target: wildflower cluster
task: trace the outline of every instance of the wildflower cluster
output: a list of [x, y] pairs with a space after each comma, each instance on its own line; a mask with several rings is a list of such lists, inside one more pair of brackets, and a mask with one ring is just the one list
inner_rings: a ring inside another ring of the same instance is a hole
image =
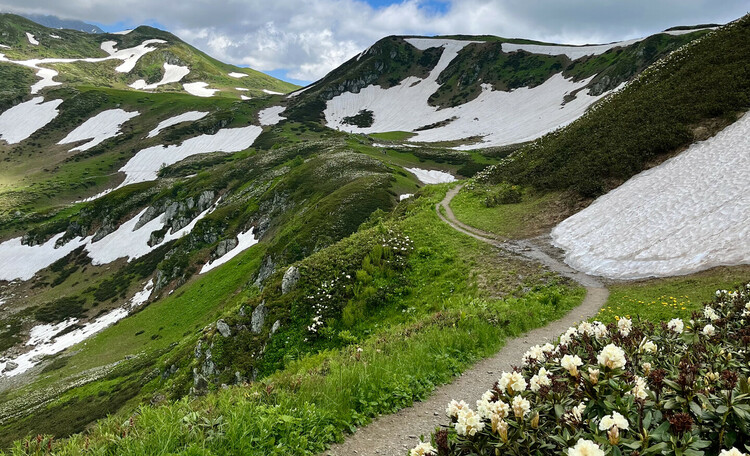
[[451, 401], [446, 412], [452, 423], [443, 430], [450, 438], [437, 439], [434, 454], [447, 455], [523, 455], [534, 454], [580, 456], [586, 455], [705, 454], [742, 455], [750, 452], [750, 326], [750, 284], [734, 291], [719, 290], [714, 302], [708, 303], [687, 322], [677, 318], [658, 324], [622, 318], [606, 326], [599, 322], [584, 322], [567, 330], [556, 345], [548, 344], [531, 347], [523, 357], [523, 365], [503, 373], [491, 389], [484, 393], [473, 408], [464, 402]]

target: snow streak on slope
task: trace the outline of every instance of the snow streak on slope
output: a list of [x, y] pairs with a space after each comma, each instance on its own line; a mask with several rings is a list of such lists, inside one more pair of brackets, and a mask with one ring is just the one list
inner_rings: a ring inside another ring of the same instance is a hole
[[185, 140], [182, 144], [167, 146], [155, 146], [140, 151], [124, 166], [119, 171], [126, 173], [126, 179], [118, 188], [135, 183], [153, 180], [157, 179], [158, 172], [161, 167], [173, 164], [193, 155], [215, 152], [238, 152], [249, 148], [262, 131], [262, 127], [250, 125], [246, 127], [221, 130], [214, 135], [203, 135]]
[[35, 45], [39, 45], [39, 42], [36, 40], [34, 35], [28, 32], [26, 32], [26, 35], [28, 40], [30, 44]]
[[[420, 50], [441, 46], [445, 48], [438, 63], [427, 78], [408, 77], [397, 86], [386, 89], [373, 85], [364, 88], [358, 94], [347, 92], [328, 101], [325, 113], [327, 126], [341, 130], [358, 133], [370, 133], [392, 131], [412, 131], [417, 134], [410, 141], [423, 142], [452, 141], [480, 136], [484, 141], [461, 148], [468, 149], [511, 144], [530, 140], [569, 123], [581, 116], [590, 105], [601, 97], [590, 96], [580, 91], [573, 100], [563, 104], [564, 96], [586, 86], [591, 79], [575, 82], [565, 79], [561, 73], [553, 76], [541, 85], [534, 88], [522, 88], [509, 92], [495, 91], [488, 85], [483, 85], [481, 94], [475, 99], [457, 107], [439, 109], [428, 104], [428, 99], [440, 86], [437, 81], [438, 76], [470, 41], [427, 39], [405, 39]], [[362, 110], [369, 110], [373, 112], [374, 121], [371, 127], [361, 128], [343, 123], [345, 117], [357, 115]], [[445, 126], [422, 131], [414, 131], [423, 126], [447, 121]]]
[[416, 168], [404, 168], [416, 176], [418, 180], [424, 184], [431, 184], [448, 183], [456, 181], [455, 177], [450, 174], [449, 173], [437, 170], [428, 170]]
[[195, 96], [204, 97], [210, 97], [214, 95], [214, 93], [218, 91], [218, 89], [208, 89], [208, 83], [204, 82], [195, 82], [193, 83], [189, 83], [183, 84], [183, 88], [190, 94]]
[[100, 144], [106, 140], [115, 137], [119, 135], [121, 126], [129, 120], [139, 115], [138, 111], [128, 112], [121, 109], [113, 109], [104, 111], [89, 119], [72, 131], [62, 140], [57, 144], [66, 144], [73, 143], [88, 139], [92, 139], [89, 141], [70, 150], [72, 151], [86, 151]]
[[235, 72], [231, 72], [227, 74], [229, 75], [228, 76], [239, 79], [240, 78], [247, 77], [248, 75], [244, 73]]
[[53, 120], [59, 113], [57, 109], [63, 100], [54, 100], [44, 103], [44, 99], [41, 96], [15, 106], [0, 114], [0, 139], [4, 140], [10, 144], [18, 143], [26, 139]]
[[566, 262], [577, 269], [592, 274], [613, 278], [635, 278], [686, 274], [721, 265], [750, 264], [750, 147], [750, 113], [709, 140], [694, 144], [686, 151], [653, 169], [642, 172], [611, 192], [599, 198], [588, 208], [565, 220], [552, 231], [554, 243], [566, 250]]
[[160, 86], [181, 81], [186, 76], [190, 73], [190, 69], [186, 66], [172, 65], [164, 62], [164, 67], [165, 73], [160, 81], [152, 84], [147, 84], [146, 80], [140, 79], [129, 85], [136, 90], [154, 90]]
[[169, 127], [185, 122], [191, 121], [195, 121], [199, 120], [208, 115], [208, 112], [189, 111], [179, 115], [170, 118], [163, 121], [159, 123], [157, 127], [150, 132], [146, 137], [151, 138], [157, 136], [161, 131]]
[[238, 234], [237, 237], [238, 244], [219, 258], [211, 262], [206, 263], [201, 269], [200, 274], [205, 273], [227, 262], [249, 248], [258, 243], [258, 240], [253, 233], [253, 229], [251, 229], [246, 232]]
[[50, 265], [56, 261], [64, 257], [77, 248], [86, 243], [82, 240], [73, 240], [56, 249], [56, 242], [63, 237], [64, 233], [59, 233], [43, 244], [32, 246], [22, 244], [20, 237], [0, 243], [0, 280], [29, 280], [40, 270]]
[[[8, 362], [0, 363], [0, 376], [12, 377], [23, 373], [40, 362], [43, 357], [53, 355], [60, 352], [85, 340], [128, 315], [129, 310], [139, 306], [148, 300], [153, 289], [153, 279], [147, 283], [142, 291], [135, 294], [126, 307], [119, 308], [109, 312], [73, 331], [64, 334], [58, 337], [51, 337], [40, 340], [30, 340], [26, 345], [35, 345], [34, 349], [11, 360], [18, 365], [15, 369], [2, 373]], [[71, 319], [56, 325], [59, 326], [64, 324], [68, 327], [76, 323], [78, 319]]]

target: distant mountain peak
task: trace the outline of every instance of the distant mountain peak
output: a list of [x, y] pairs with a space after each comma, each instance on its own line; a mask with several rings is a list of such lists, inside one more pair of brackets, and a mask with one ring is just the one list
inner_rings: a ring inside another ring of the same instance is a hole
[[39, 24], [49, 28], [60, 29], [68, 29], [80, 31], [87, 33], [96, 34], [105, 33], [102, 29], [95, 25], [78, 20], [61, 18], [52, 15], [30, 14], [19, 14], [22, 16]]

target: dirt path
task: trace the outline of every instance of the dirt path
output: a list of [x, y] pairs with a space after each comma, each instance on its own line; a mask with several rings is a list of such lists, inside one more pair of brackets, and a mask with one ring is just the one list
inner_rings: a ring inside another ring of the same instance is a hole
[[447, 422], [444, 411], [450, 399], [463, 400], [472, 405], [496, 381], [502, 371], [510, 369], [512, 365], [517, 365], [528, 348], [532, 345], [551, 342], [573, 324], [595, 315], [608, 298], [608, 291], [598, 279], [574, 270], [546, 253], [530, 242], [502, 240], [493, 235], [464, 224], [456, 219], [448, 204], [462, 187], [458, 186], [449, 191], [443, 201], [435, 207], [441, 219], [458, 231], [499, 248], [510, 251], [534, 261], [538, 261], [559, 274], [571, 278], [586, 287], [588, 293], [581, 305], [571, 311], [561, 319], [511, 340], [494, 356], [479, 362], [449, 384], [437, 388], [427, 401], [416, 403], [411, 407], [390, 415], [381, 416], [349, 437], [342, 443], [334, 446], [323, 454], [334, 456], [367, 455], [403, 456], [418, 443], [421, 434], [429, 441], [429, 434], [438, 426]]

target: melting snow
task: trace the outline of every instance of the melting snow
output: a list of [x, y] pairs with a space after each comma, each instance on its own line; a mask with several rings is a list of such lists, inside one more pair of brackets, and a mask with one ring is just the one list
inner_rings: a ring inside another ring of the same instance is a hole
[[403, 194], [399, 196], [399, 201], [403, 201], [404, 200], [412, 197], [414, 195], [409, 193], [407, 194]]
[[287, 98], [293, 98], [306, 91], [312, 88], [316, 84], [312, 84], [308, 86], [300, 89], [287, 95]]
[[245, 101], [253, 99], [251, 97], [243, 95], [240, 95], [241, 100]]
[[245, 92], [249, 91], [249, 89], [245, 88], [236, 87], [235, 90]]
[[189, 111], [179, 115], [170, 118], [163, 121], [159, 123], [157, 127], [150, 132], [147, 137], [150, 138], [157, 136], [161, 131], [169, 127], [185, 122], [192, 121], [196, 121], [201, 119], [208, 115], [208, 112]]
[[159, 169], [163, 166], [168, 166], [193, 155], [214, 152], [238, 152], [249, 148], [262, 131], [262, 127], [250, 125], [246, 127], [220, 130], [214, 135], [203, 135], [185, 140], [182, 144], [167, 146], [155, 146], [140, 151], [124, 166], [119, 170], [127, 175], [120, 187], [139, 182], [156, 180]]
[[566, 262], [575, 268], [591, 274], [623, 279], [687, 274], [717, 266], [750, 263], [750, 172], [750, 114], [745, 116], [709, 140], [693, 144], [688, 150], [656, 167], [638, 174], [621, 186], [596, 200], [592, 205], [558, 225], [552, 232], [554, 243], [566, 250]]
[[286, 109], [284, 106], [273, 106], [260, 111], [258, 115], [260, 124], [264, 126], [274, 125], [285, 119], [285, 118], [279, 115]]
[[115, 137], [119, 135], [121, 126], [129, 120], [139, 115], [138, 111], [128, 112], [121, 109], [113, 109], [104, 111], [89, 119], [72, 131], [62, 140], [57, 144], [66, 144], [78, 142], [87, 139], [92, 140], [74, 148], [70, 151], [86, 151], [100, 144], [106, 140]]
[[16, 279], [29, 280], [40, 270], [54, 263], [85, 243], [79, 239], [68, 242], [59, 248], [55, 248], [56, 243], [65, 233], [60, 233], [44, 243], [36, 246], [22, 245], [21, 237], [10, 239], [0, 244], [0, 280], [6, 280], [10, 281]]
[[418, 180], [424, 184], [433, 184], [448, 183], [453, 182], [456, 180], [454, 176], [446, 172], [435, 170], [428, 170], [417, 168], [404, 168], [416, 176]]
[[172, 65], [164, 62], [165, 73], [160, 81], [152, 84], [147, 84], [145, 80], [140, 79], [129, 85], [136, 90], [153, 90], [160, 86], [181, 81], [186, 75], [190, 73], [190, 69], [186, 66]]
[[115, 32], [111, 33], [113, 34], [120, 35], [126, 35], [132, 32], [133, 31], [131, 28], [130, 30], [126, 30]]
[[[535, 88], [520, 88], [510, 92], [492, 90], [490, 85], [482, 85], [482, 92], [477, 98], [457, 107], [438, 109], [428, 104], [428, 97], [439, 89], [437, 77], [470, 41], [427, 39], [406, 39], [409, 43], [420, 49], [442, 46], [444, 50], [439, 62], [427, 78], [408, 77], [397, 86], [387, 89], [372, 85], [364, 88], [358, 94], [347, 92], [328, 101], [325, 113], [327, 125], [341, 130], [358, 133], [370, 133], [392, 131], [413, 131], [417, 134], [411, 140], [421, 142], [453, 141], [478, 136], [483, 137], [483, 142], [461, 147], [467, 149], [511, 144], [531, 140], [571, 122], [583, 114], [590, 105], [601, 97], [589, 96], [581, 90], [573, 101], [563, 104], [565, 95], [584, 87], [591, 79], [575, 82], [565, 79], [560, 72]], [[371, 127], [361, 128], [343, 123], [344, 118], [358, 114], [363, 109], [374, 112], [374, 121]], [[455, 118], [445, 126], [423, 131], [414, 131], [423, 126], [451, 119]]]
[[263, 92], [267, 94], [274, 95], [283, 95], [283, 93], [269, 90], [265, 89], [262, 89]]
[[67, 328], [78, 322], [78, 318], [70, 318], [56, 324], [46, 324], [38, 325], [32, 328], [29, 333], [29, 339], [26, 344], [28, 346], [32, 346], [42, 344], [48, 342], [57, 334]]
[[28, 32], [26, 32], [26, 35], [28, 40], [30, 44], [35, 45], [39, 45], [39, 42], [36, 40], [34, 35]]
[[231, 72], [227, 74], [229, 75], [228, 76], [239, 79], [240, 78], [247, 77], [248, 75], [244, 73], [235, 72]]
[[49, 36], [55, 39], [63, 39], [59, 36], [54, 34], [50, 34]]
[[184, 89], [190, 94], [195, 96], [204, 97], [210, 97], [214, 95], [214, 93], [218, 91], [218, 89], [208, 89], [208, 83], [202, 82], [195, 82], [193, 83], [189, 83], [183, 84]]
[[205, 264], [201, 269], [200, 274], [205, 273], [227, 262], [249, 248], [258, 243], [258, 240], [253, 233], [253, 229], [251, 229], [246, 232], [237, 235], [238, 244], [232, 249], [219, 258], [211, 262]]
[[45, 103], [41, 96], [17, 105], [0, 114], [0, 138], [11, 144], [16, 144], [26, 139], [53, 120], [60, 113], [57, 109], [63, 100], [53, 100]]
[[[40, 339], [38, 344], [30, 351], [19, 356], [11, 361], [17, 363], [18, 367], [11, 371], [2, 373], [7, 363], [0, 363], [0, 376], [12, 377], [25, 372], [40, 362], [43, 357], [56, 354], [85, 340], [128, 315], [129, 310], [144, 303], [150, 296], [153, 289], [153, 280], [150, 280], [142, 291], [137, 293], [129, 302], [128, 306], [116, 309], [84, 325], [80, 328], [57, 337], [44, 340]], [[72, 321], [68, 326], [74, 324], [77, 320], [67, 320], [61, 324]]]

